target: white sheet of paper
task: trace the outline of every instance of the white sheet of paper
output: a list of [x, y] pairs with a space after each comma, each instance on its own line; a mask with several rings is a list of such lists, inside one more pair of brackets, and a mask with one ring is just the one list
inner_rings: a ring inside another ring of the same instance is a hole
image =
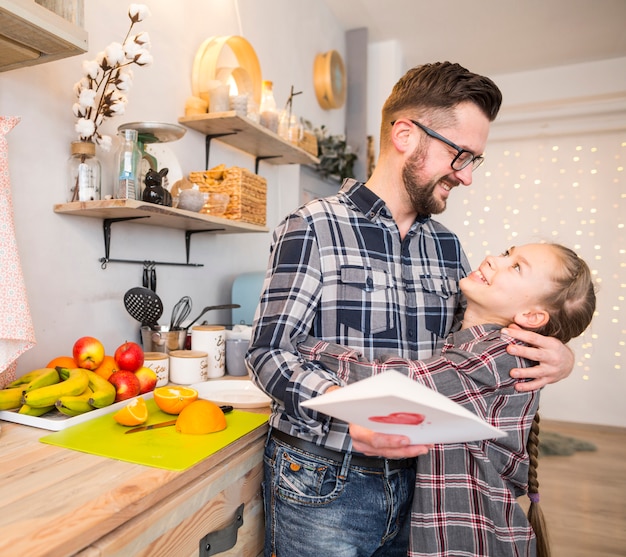
[[506, 433], [494, 427], [463, 407], [437, 392], [395, 371], [388, 371], [302, 403], [302, 405], [346, 422], [354, 423], [378, 432], [407, 435], [414, 444], [447, 443], [465, 442], [503, 437]]

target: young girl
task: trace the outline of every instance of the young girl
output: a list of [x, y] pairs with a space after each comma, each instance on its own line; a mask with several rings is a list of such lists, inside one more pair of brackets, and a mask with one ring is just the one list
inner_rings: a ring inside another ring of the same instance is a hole
[[[543, 519], [538, 506], [538, 483], [536, 478], [538, 417], [533, 424], [539, 401], [539, 392], [518, 393], [508, 372], [515, 367], [528, 367], [534, 363], [508, 355], [507, 344], [518, 342], [501, 332], [501, 328], [513, 324], [567, 341], [582, 333], [590, 323], [595, 309], [595, 295], [589, 268], [572, 250], [556, 244], [530, 244], [510, 249], [498, 257], [488, 256], [476, 270], [460, 281], [460, 287], [468, 302], [462, 328], [449, 336], [441, 354], [424, 361], [413, 361], [395, 356], [371, 362], [364, 360], [355, 350], [310, 338], [298, 346], [303, 357], [336, 372], [340, 383], [345, 384], [391, 369], [402, 372], [461, 404], [494, 426], [509, 433], [506, 438], [435, 446], [428, 455], [418, 458], [411, 533], [412, 538], [410, 555], [429, 556], [547, 556], [550, 552], [542, 527]], [[515, 499], [527, 492], [532, 502], [527, 518]]]

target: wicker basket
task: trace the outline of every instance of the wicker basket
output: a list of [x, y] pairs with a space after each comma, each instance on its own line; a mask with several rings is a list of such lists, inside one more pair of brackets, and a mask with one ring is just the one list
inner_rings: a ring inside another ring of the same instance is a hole
[[298, 143], [298, 147], [299, 147], [310, 154], [316, 157], [318, 156], [318, 144], [316, 136], [314, 133], [308, 131], [304, 131], [302, 139]]
[[[189, 173], [189, 180], [198, 185], [200, 191], [208, 193], [224, 193], [231, 196], [223, 218], [265, 226], [266, 222], [267, 184], [265, 179], [243, 168], [237, 167], [225, 168], [223, 164], [207, 171]], [[210, 207], [207, 203], [199, 212], [211, 215]]]

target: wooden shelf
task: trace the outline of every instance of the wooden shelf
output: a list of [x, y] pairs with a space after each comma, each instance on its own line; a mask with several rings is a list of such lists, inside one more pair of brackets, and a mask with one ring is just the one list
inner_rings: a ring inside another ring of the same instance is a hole
[[179, 123], [202, 133], [209, 138], [213, 138], [244, 151], [271, 164], [319, 164], [319, 159], [295, 145], [284, 140], [279, 136], [271, 131], [247, 118], [238, 116], [234, 111], [219, 113], [211, 113], [182, 117], [178, 119]]
[[268, 228], [261, 226], [179, 209], [128, 199], [112, 199], [98, 201], [74, 202], [54, 205], [54, 212], [61, 214], [107, 219], [115, 219], [138, 218], [137, 224], [143, 224], [192, 231], [213, 231], [217, 233], [250, 233], [267, 232]]
[[[84, 53], [88, 48], [88, 34], [80, 25], [72, 22], [31, 0], [0, 0], [0, 71], [6, 71], [26, 66], [39, 64]], [[59, 11], [74, 13], [75, 19], [80, 21], [79, 15], [82, 14], [82, 1], [72, 2], [68, 0], [56, 2]]]

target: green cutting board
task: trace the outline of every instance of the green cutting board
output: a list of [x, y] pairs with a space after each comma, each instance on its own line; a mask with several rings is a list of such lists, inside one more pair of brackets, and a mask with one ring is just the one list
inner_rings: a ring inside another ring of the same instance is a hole
[[[236, 410], [226, 414], [227, 428], [219, 432], [201, 435], [181, 434], [172, 426], [130, 434], [124, 434], [130, 428], [120, 425], [113, 419], [112, 414], [107, 414], [40, 438], [40, 442], [96, 455], [154, 467], [177, 471], [186, 469], [230, 444], [268, 421], [268, 415]], [[154, 401], [151, 399], [146, 401], [150, 417], [145, 425], [171, 420], [175, 417], [159, 410]]]

